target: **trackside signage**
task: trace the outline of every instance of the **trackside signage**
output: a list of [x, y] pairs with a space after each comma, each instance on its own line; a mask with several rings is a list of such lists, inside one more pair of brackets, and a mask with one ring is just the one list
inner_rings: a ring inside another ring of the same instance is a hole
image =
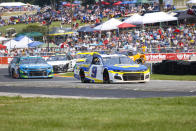
[[[149, 54], [145, 54], [146, 58], [146, 61], [151, 62], [161, 62], [163, 60], [189, 60], [192, 55], [196, 55], [196, 52], [192, 53], [157, 53]], [[14, 57], [0, 57], [0, 64], [9, 64], [13, 58]], [[43, 56], [44, 59], [46, 59], [50, 56]]]
[[164, 60], [189, 60], [192, 55], [196, 55], [196, 53], [154, 53], [156, 54], [152, 53], [154, 54], [145, 54], [146, 58], [147, 61], [150, 62], [158, 62]]

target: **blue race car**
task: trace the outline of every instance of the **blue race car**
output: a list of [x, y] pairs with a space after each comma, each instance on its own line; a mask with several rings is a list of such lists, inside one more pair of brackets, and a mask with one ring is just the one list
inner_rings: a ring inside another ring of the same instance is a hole
[[53, 69], [51, 65], [47, 64], [47, 62], [41, 57], [14, 57], [10, 64], [9, 64], [8, 68], [9, 76], [11, 76], [13, 78], [53, 78]]
[[123, 55], [116, 54], [112, 55], [106, 55], [94, 54], [93, 56], [89, 56], [85, 61], [86, 62], [76, 64], [75, 68], [74, 69], [74, 77], [78, 79], [82, 82], [96, 82], [111, 83], [115, 83], [134, 82], [148, 82], [150, 79], [150, 74], [149, 70], [145, 65], [137, 64], [127, 56]]

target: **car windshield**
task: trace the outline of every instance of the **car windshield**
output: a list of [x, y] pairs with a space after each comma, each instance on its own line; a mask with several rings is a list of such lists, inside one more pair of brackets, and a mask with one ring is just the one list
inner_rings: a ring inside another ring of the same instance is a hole
[[77, 56], [76, 54], [76, 59], [81, 59], [86, 58], [91, 54], [78, 54]]
[[20, 60], [20, 63], [23, 64], [46, 64], [47, 62], [42, 58], [24, 58]]
[[66, 58], [68, 57], [64, 55], [62, 56], [53, 56], [49, 57], [47, 61], [64, 61], [69, 60]]
[[134, 63], [129, 57], [123, 56], [115, 56], [111, 57], [103, 57], [103, 63], [104, 65], [108, 65], [123, 64], [134, 64]]

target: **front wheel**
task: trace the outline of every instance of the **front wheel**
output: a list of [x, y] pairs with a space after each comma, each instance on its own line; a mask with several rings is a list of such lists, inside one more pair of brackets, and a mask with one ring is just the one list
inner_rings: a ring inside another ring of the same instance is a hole
[[103, 74], [103, 83], [110, 83], [110, 80], [108, 71], [105, 70]]

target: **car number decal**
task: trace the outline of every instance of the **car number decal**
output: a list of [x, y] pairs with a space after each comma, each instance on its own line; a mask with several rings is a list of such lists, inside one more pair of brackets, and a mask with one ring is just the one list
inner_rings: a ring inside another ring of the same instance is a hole
[[92, 72], [91, 77], [96, 78], [97, 72], [97, 67], [93, 67], [92, 70]]

